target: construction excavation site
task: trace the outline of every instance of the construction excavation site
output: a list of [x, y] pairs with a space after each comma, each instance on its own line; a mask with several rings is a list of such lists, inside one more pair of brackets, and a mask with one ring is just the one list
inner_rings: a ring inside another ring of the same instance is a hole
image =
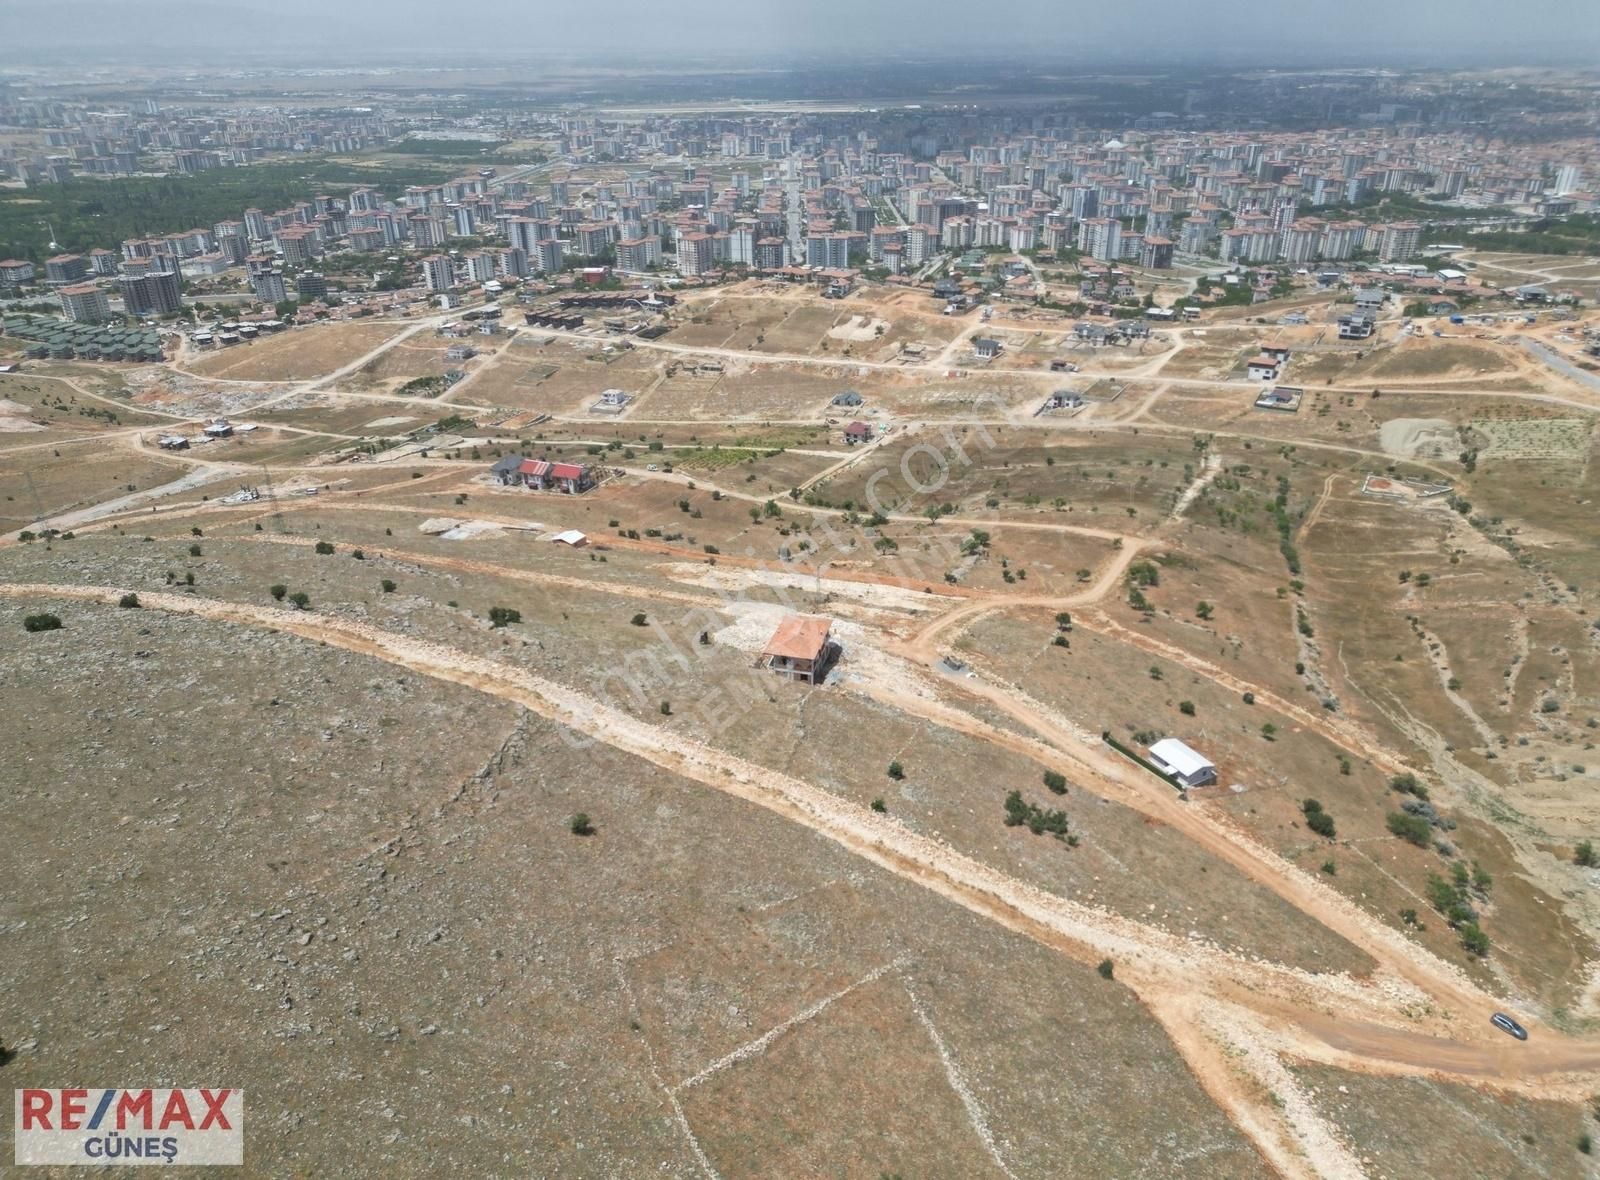
[[[438, 357], [446, 315], [302, 327], [237, 349], [225, 369], [180, 349], [158, 365], [31, 361], [0, 379], [0, 675], [6, 706], [0, 1049], [11, 1086], [204, 1077], [247, 1091], [253, 1172], [336, 1174], [352, 1156], [394, 1175], [757, 1176], [1583, 1177], [1600, 1123], [1600, 858], [1590, 844], [1600, 763], [1600, 556], [1594, 543], [1596, 381], [1575, 345], [1591, 320], [1434, 336], [1389, 311], [1359, 347], [1336, 339], [1332, 297], [1286, 326], [1211, 315], [1101, 342], [1042, 312], [947, 315], [909, 291], [867, 284], [841, 299], [756, 281], [684, 292], [623, 345], [553, 319], [489, 338], [459, 367]], [[1272, 361], [1295, 398], [1273, 403], [1247, 369]]]

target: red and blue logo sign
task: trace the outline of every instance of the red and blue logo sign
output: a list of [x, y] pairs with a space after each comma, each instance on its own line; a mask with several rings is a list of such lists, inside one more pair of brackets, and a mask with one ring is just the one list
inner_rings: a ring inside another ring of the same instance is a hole
[[151, 1089], [28, 1088], [15, 1090], [14, 1125], [15, 1161], [16, 1165], [241, 1165], [243, 1161], [243, 1090], [229, 1088]]

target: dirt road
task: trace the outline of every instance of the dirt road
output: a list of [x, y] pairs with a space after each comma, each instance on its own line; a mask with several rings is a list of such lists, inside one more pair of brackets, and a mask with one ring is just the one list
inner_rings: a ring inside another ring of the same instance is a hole
[[[1374, 953], [1382, 968], [1372, 980], [1304, 972], [1230, 953], [1040, 890], [831, 793], [637, 718], [570, 687], [458, 649], [314, 613], [147, 591], [143, 606], [237, 625], [265, 628], [368, 656], [519, 704], [582, 739], [602, 742], [739, 800], [760, 806], [839, 844], [854, 855], [1082, 963], [1114, 958], [1118, 980], [1131, 987], [1169, 1034], [1198, 1080], [1283, 1176], [1345, 1180], [1363, 1175], [1331, 1126], [1282, 1065], [1284, 1057], [1385, 1074], [1447, 1078], [1530, 1096], [1578, 1101], [1600, 1084], [1600, 1041], [1565, 1038], [1538, 1026], [1529, 1045], [1511, 1045], [1484, 1019], [1493, 1002], [1397, 934], [1379, 935], [1313, 887], [1292, 898], [1296, 904]], [[0, 583], [0, 597], [118, 602], [124, 587]], [[1236, 861], [1237, 841], [1225, 840], [1215, 851]], [[1168, 795], [1173, 820], [1186, 807]], [[1300, 891], [1292, 872], [1281, 882]]]
[[[340, 618], [300, 611], [148, 591], [140, 596], [145, 607], [290, 634], [368, 656], [515, 702], [585, 738], [597, 740], [801, 823], [893, 873], [907, 877], [976, 912], [1082, 959], [1115, 954], [1136, 991], [1146, 979], [1157, 996], [1164, 985], [1187, 993], [1204, 986], [1233, 1003], [1259, 1009], [1270, 1022], [1299, 1028], [1306, 1041], [1297, 1050], [1319, 1060], [1339, 1055], [1371, 1057], [1389, 1067], [1493, 1079], [1512, 1089], [1536, 1079], [1600, 1069], [1600, 1043], [1542, 1032], [1539, 1052], [1506, 1056], [1494, 1030], [1468, 1024], [1449, 1037], [1436, 1036], [1448, 1022], [1432, 1017], [1419, 1033], [1418, 1018], [1401, 1011], [1418, 993], [1392, 979], [1363, 982], [1341, 975], [1307, 973], [1211, 948], [1029, 886], [843, 798], [628, 714], [575, 689], [484, 657]], [[37, 599], [64, 598], [114, 604], [127, 591], [123, 587], [4, 583], [0, 596]], [[1478, 1004], [1487, 1001], [1474, 988], [1449, 986], [1448, 972], [1428, 975], [1432, 985]], [[1331, 1008], [1355, 1018], [1332, 1025], [1311, 1014]], [[1318, 895], [1306, 908], [1320, 908], [1325, 900]]]

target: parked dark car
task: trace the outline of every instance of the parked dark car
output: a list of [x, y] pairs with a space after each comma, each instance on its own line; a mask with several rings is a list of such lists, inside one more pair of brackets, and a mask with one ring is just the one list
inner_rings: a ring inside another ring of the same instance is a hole
[[1491, 1023], [1501, 1030], [1518, 1039], [1524, 1041], [1528, 1040], [1528, 1034], [1525, 1028], [1512, 1018], [1502, 1013], [1496, 1012], [1491, 1016]]

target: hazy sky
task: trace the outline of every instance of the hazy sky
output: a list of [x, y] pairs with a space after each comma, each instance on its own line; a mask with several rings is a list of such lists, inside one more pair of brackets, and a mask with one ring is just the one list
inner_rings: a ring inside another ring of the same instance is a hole
[[1065, 62], [1113, 64], [1204, 60], [1255, 65], [1367, 61], [1448, 65], [1464, 62], [1513, 65], [1539, 61], [1600, 62], [1600, 0], [1345, 0], [1316, 4], [1295, 0], [1012, 0], [1001, 4], [951, 0], [558, 0], [176, 0], [0, 0], [0, 67], [26, 65], [32, 55], [73, 56], [84, 63], [105, 55], [178, 65], [242, 53], [298, 59], [359, 61], [364, 52], [421, 55], [577, 53], [602, 62], [609, 56], [744, 55], [763, 66], [821, 54], [1060, 55]]

